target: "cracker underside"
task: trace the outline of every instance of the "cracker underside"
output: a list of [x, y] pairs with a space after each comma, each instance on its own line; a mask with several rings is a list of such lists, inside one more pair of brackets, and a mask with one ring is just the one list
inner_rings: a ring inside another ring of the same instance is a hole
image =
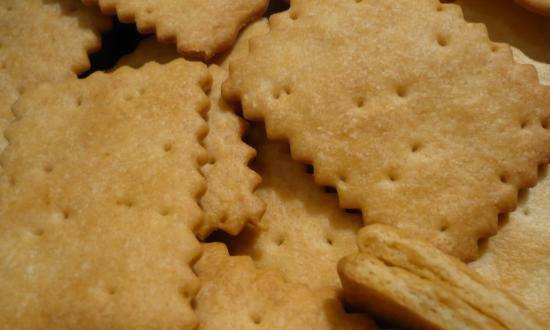
[[122, 22], [135, 22], [139, 31], [143, 33], [155, 32], [158, 39], [163, 42], [175, 42], [180, 53], [207, 59], [220, 52], [230, 48], [242, 27], [262, 15], [268, 4], [268, 0], [139, 0], [81, 0], [88, 5], [97, 4], [104, 12], [117, 15]]
[[57, 81], [73, 77], [89, 68], [87, 52], [97, 50], [100, 46], [100, 33], [111, 26], [110, 19], [100, 14], [97, 10], [88, 8], [77, 2], [70, 0], [54, 0], [46, 2], [41, 0], [5, 0], [0, 5], [0, 30], [2, 31], [0, 53], [0, 151], [4, 149], [7, 143], [4, 137], [4, 129], [13, 118], [10, 107], [24, 91], [39, 83]]
[[324, 192], [323, 188], [315, 184], [311, 175], [306, 172], [306, 166], [292, 160], [288, 151], [288, 146], [283, 143], [267, 141], [260, 124], [252, 129], [250, 140], [252, 144], [259, 152], [253, 167], [262, 176], [262, 182], [255, 193], [266, 203], [266, 211], [261, 221], [261, 227], [248, 228], [241, 234], [228, 242], [232, 254], [251, 255], [257, 268], [280, 271], [289, 281], [306, 285], [313, 289], [325, 287], [340, 288], [340, 284], [336, 269], [337, 263], [342, 257], [357, 252], [356, 235], [361, 226], [361, 219], [359, 215], [349, 214], [339, 208], [335, 195]]
[[[260, 177], [248, 167], [248, 163], [255, 155], [255, 150], [244, 143], [241, 137], [247, 127], [246, 123], [235, 114], [232, 108], [221, 99], [221, 84], [227, 77], [226, 69], [214, 64], [208, 68], [213, 77], [213, 83], [210, 93], [211, 106], [207, 117], [209, 132], [203, 143], [209, 154], [209, 162], [202, 167], [202, 171], [207, 181], [207, 190], [201, 199], [200, 204], [205, 213], [204, 220], [200, 226], [196, 228], [196, 234], [203, 240], [214, 231], [220, 229], [232, 235], [238, 234], [246, 223], [255, 223], [259, 221], [265, 208], [264, 204], [253, 192], [260, 181]], [[137, 68], [150, 61], [162, 63], [167, 63], [178, 57], [174, 49], [168, 45], [159, 44], [152, 38], [148, 38], [139, 45], [136, 51], [120, 60], [118, 66], [126, 65]], [[246, 30], [253, 28], [253, 24], [243, 31], [243, 36], [239, 38], [235, 47], [242, 48], [241, 44], [247, 45], [249, 37], [245, 37]], [[221, 64], [233, 57], [231, 52]]]
[[346, 314], [338, 297], [334, 295], [334, 290], [311, 290], [304, 285], [288, 282], [277, 272], [256, 269], [251, 259], [245, 256], [229, 257], [226, 247], [220, 243], [213, 243], [205, 246], [203, 255], [194, 268], [201, 281], [202, 286], [194, 301], [202, 330], [218, 330], [277, 329], [284, 330], [305, 329], [326, 330], [339, 329], [376, 329], [375, 325], [365, 316], [358, 314]]
[[344, 259], [339, 265], [339, 269], [347, 299], [352, 303], [373, 311], [391, 319], [394, 311], [396, 321], [409, 322], [417, 328], [425, 328], [430, 324], [436, 328], [444, 328], [448, 326], [454, 329], [473, 328], [540, 329], [541, 327], [525, 307], [499, 288], [489, 283], [459, 260], [440, 251], [432, 245], [406, 235], [392, 227], [384, 225], [372, 225], [363, 228], [359, 234], [358, 242], [360, 253]]
[[205, 65], [178, 60], [166, 65], [150, 64], [138, 70], [123, 68], [109, 74], [97, 73], [83, 80], [71, 80], [55, 85], [43, 85], [25, 94], [13, 107], [17, 118], [5, 132], [10, 142], [2, 156], [4, 171], [0, 179], [0, 300], [0, 329], [146, 329], [161, 328], [194, 329], [198, 322], [189, 303], [200, 286], [189, 265], [200, 256], [201, 248], [192, 231], [201, 222], [202, 214], [196, 200], [205, 188], [205, 182], [199, 171], [200, 164], [206, 161], [206, 154], [199, 142], [208, 131], [203, 116], [209, 103], [206, 93], [211, 79]]
[[484, 26], [464, 22], [459, 6], [442, 4], [432, 0], [410, 1], [368, 1], [305, 0], [292, 3], [290, 10], [270, 17], [270, 31], [266, 36], [251, 40], [251, 55], [234, 63], [223, 91], [228, 101], [241, 101], [245, 117], [254, 120], [264, 120], [269, 139], [289, 139], [293, 158], [314, 164], [316, 183], [337, 187], [342, 208], [361, 208], [365, 223], [385, 223], [394, 225], [435, 242], [440, 248], [464, 260], [476, 259], [478, 250], [477, 240], [496, 233], [498, 214], [515, 209], [517, 189], [535, 184], [537, 164], [549, 161], [550, 148], [550, 90], [539, 85], [534, 68], [514, 63], [509, 47], [490, 43]]

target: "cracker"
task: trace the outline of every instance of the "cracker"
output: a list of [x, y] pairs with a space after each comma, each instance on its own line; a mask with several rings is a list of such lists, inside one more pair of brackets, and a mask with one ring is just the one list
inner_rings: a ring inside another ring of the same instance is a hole
[[97, 73], [83, 80], [68, 80], [57, 85], [44, 85], [25, 94], [13, 107], [17, 118], [5, 132], [10, 143], [2, 155], [4, 171], [0, 179], [0, 269], [0, 329], [195, 329], [197, 319], [189, 304], [200, 284], [189, 265], [200, 256], [201, 248], [192, 231], [200, 222], [203, 214], [196, 201], [206, 187], [198, 166], [208, 158], [199, 141], [207, 134], [207, 126], [202, 116], [210, 104], [204, 90], [208, 88], [211, 78], [205, 65], [178, 60], [163, 66], [152, 63], [138, 70], [123, 68], [111, 74]]
[[163, 42], [176, 43], [179, 52], [188, 55], [207, 59], [220, 52], [230, 48], [242, 27], [260, 17], [268, 6], [268, 0], [145, 0], [138, 1], [131, 0], [81, 0], [88, 5], [97, 4], [103, 12], [110, 14], [117, 14], [120, 20], [124, 22], [135, 22], [139, 31], [143, 33], [155, 32], [158, 39]]
[[359, 232], [358, 242], [360, 253], [344, 259], [339, 263], [338, 267], [347, 300], [351, 303], [413, 328], [447, 329], [484, 328], [499, 329], [542, 329], [526, 308], [497, 287], [490, 284], [459, 260], [444, 253], [432, 245], [407, 235], [393, 227], [376, 224], [364, 228]]
[[111, 22], [109, 18], [101, 15], [98, 11], [87, 8], [77, 2], [69, 0], [52, 0], [48, 1], [36, 0], [4, 0], [0, 5], [0, 31], [3, 31], [0, 37], [0, 151], [4, 149], [6, 144], [3, 134], [5, 128], [13, 118], [10, 107], [26, 89], [43, 82], [58, 81], [73, 77], [89, 68], [89, 63], [87, 53], [96, 50], [100, 47], [100, 32], [110, 28]]
[[522, 64], [529, 64], [534, 66], [537, 72], [540, 83], [544, 85], [550, 86], [550, 64], [536, 61], [530, 58], [524, 54], [520, 49], [512, 48], [513, 53], [515, 61]]
[[280, 330], [301, 329], [329, 330], [336, 329], [376, 329], [375, 325], [366, 317], [360, 314], [346, 314], [334, 290], [311, 290], [305, 286], [285, 281], [279, 273], [256, 269], [252, 260], [245, 256], [231, 257], [223, 244], [213, 243], [205, 246], [204, 254], [194, 267], [203, 285], [195, 300], [196, 311], [199, 318], [201, 330], [237, 329], [241, 330], [254, 329], [276, 329]]
[[516, 0], [516, 2], [528, 9], [536, 13], [544, 15], [550, 17], [550, 0]]
[[491, 41], [507, 43], [515, 47], [520, 49], [530, 57], [536, 60], [544, 62], [550, 62], [550, 49], [548, 46], [548, 40], [550, 40], [550, 20], [529, 11], [516, 4], [513, 0], [458, 0], [453, 2], [460, 5], [464, 13], [464, 18], [468, 21], [473, 22], [484, 23], [487, 27]]
[[514, 64], [509, 47], [490, 43], [484, 26], [466, 23], [458, 6], [441, 4], [434, 0], [404, 1], [370, 1], [305, 0], [292, 3], [290, 10], [270, 17], [270, 32], [265, 36], [250, 40], [250, 56], [235, 62], [223, 90], [225, 99], [242, 102], [244, 115], [250, 120], [265, 120], [269, 139], [289, 139], [293, 158], [314, 164], [316, 183], [337, 187], [342, 208], [361, 208], [365, 223], [385, 223], [394, 225], [433, 241], [442, 249], [464, 260], [476, 259], [478, 251], [477, 240], [496, 233], [498, 214], [515, 209], [517, 189], [535, 185], [537, 164], [548, 161], [550, 154], [550, 89], [539, 86], [533, 67]]
[[548, 202], [550, 198], [550, 179], [547, 175], [547, 167], [541, 173], [542, 178], [538, 185], [525, 193], [517, 210], [509, 215], [508, 219], [497, 235], [488, 240], [485, 252], [481, 255], [480, 259], [469, 265], [488, 280], [507, 289], [511, 293], [526, 304], [539, 318], [545, 324], [550, 324], [550, 286], [548, 282], [550, 275], [550, 229], [548, 225], [550, 220], [550, 208]]
[[[219, 229], [236, 236], [247, 222], [257, 223], [263, 214], [265, 207], [263, 203], [253, 192], [261, 180], [259, 176], [248, 167], [248, 163], [255, 155], [255, 150], [244, 143], [241, 138], [247, 127], [246, 122], [238, 117], [230, 106], [221, 99], [221, 84], [227, 77], [227, 70], [214, 64], [208, 68], [213, 77], [213, 85], [210, 92], [211, 106], [208, 115], [209, 132], [204, 141], [204, 145], [210, 156], [209, 163], [202, 166], [202, 171], [206, 178], [208, 189], [201, 199], [201, 206], [205, 212], [203, 223], [195, 230], [200, 239], [204, 239], [214, 231]], [[133, 67], [138, 67], [150, 61], [166, 63], [177, 57], [176, 52], [168, 46], [159, 44], [150, 38], [141, 43], [135, 52], [121, 59], [119, 65], [129, 65]], [[237, 44], [248, 44], [248, 38], [240, 38]]]
[[251, 143], [259, 152], [253, 168], [262, 176], [262, 182], [255, 193], [266, 203], [266, 211], [261, 221], [261, 228], [247, 228], [244, 233], [229, 242], [232, 254], [251, 255], [257, 268], [280, 271], [289, 281], [306, 285], [313, 289], [325, 287], [342, 288], [336, 271], [336, 264], [343, 257], [357, 252], [356, 235], [361, 226], [361, 219], [359, 215], [349, 214], [338, 207], [336, 195], [325, 193], [322, 188], [315, 184], [311, 175], [306, 172], [305, 166], [295, 162], [289, 157], [288, 146], [283, 143], [266, 141], [262, 127], [258, 126], [251, 131]]

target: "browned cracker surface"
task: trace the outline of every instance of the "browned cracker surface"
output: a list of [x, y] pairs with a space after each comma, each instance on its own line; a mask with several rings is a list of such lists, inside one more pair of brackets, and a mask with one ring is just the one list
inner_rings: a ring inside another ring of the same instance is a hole
[[411, 328], [423, 329], [542, 329], [526, 308], [507, 294], [483, 279], [459, 260], [444, 253], [432, 245], [407, 235], [393, 227], [376, 224], [364, 228], [359, 232], [358, 242], [360, 253], [343, 259], [338, 266], [346, 298], [349, 302]]
[[[252, 193], [260, 181], [260, 177], [248, 167], [248, 163], [255, 155], [255, 151], [241, 140], [241, 136], [247, 128], [246, 123], [235, 114], [232, 108], [221, 99], [221, 84], [227, 77], [227, 70], [214, 64], [208, 68], [213, 77], [213, 85], [210, 92], [211, 107], [208, 113], [208, 120], [209, 132], [203, 143], [209, 154], [209, 162], [202, 167], [202, 171], [207, 180], [207, 191], [202, 197], [200, 202], [205, 214], [203, 223], [195, 230], [200, 238], [204, 239], [213, 231], [219, 229], [234, 235], [238, 234], [247, 222], [255, 223], [259, 220], [265, 208], [263, 202]], [[128, 65], [134, 67], [139, 67], [150, 61], [165, 63], [170, 61], [177, 57], [176, 53], [170, 46], [157, 43], [153, 38], [149, 38], [140, 44], [135, 52], [121, 59], [118, 65]], [[236, 45], [244, 43], [248, 45], [248, 38], [240, 38]], [[227, 60], [233, 56], [228, 54]]]
[[514, 63], [509, 47], [490, 43], [484, 26], [464, 22], [459, 6], [441, 4], [434, 0], [404, 1], [371, 1], [303, 0], [292, 3], [290, 10], [271, 16], [268, 35], [251, 40], [249, 56], [235, 62], [222, 92], [227, 99], [241, 102], [246, 117], [255, 120], [264, 119], [269, 138], [288, 138], [294, 159], [313, 163], [317, 183], [337, 187], [342, 207], [361, 209], [366, 223], [387, 223], [429, 239], [446, 251], [464, 260], [476, 259], [478, 250], [477, 240], [496, 233], [498, 214], [512, 210], [516, 204], [517, 188], [535, 185], [537, 164], [547, 162], [550, 154], [550, 88], [539, 86], [534, 68]]
[[262, 176], [262, 183], [255, 192], [266, 204], [266, 211], [261, 220], [261, 227], [249, 228], [230, 242], [230, 250], [234, 254], [250, 255], [258, 268], [280, 271], [289, 281], [304, 284], [313, 289], [325, 287], [340, 288], [340, 283], [336, 270], [336, 264], [342, 257], [357, 252], [356, 235], [361, 226], [361, 216], [350, 214], [339, 208], [336, 196], [325, 192], [313, 180], [312, 175], [307, 173], [305, 166], [295, 162], [290, 157], [287, 144], [267, 141], [261, 127], [254, 127], [250, 142], [259, 152], [253, 168]]
[[3, 134], [5, 128], [13, 118], [10, 107], [25, 90], [39, 83], [53, 81], [57, 81], [72, 77], [88, 69], [89, 65], [87, 51], [93, 51], [100, 47], [99, 32], [110, 28], [110, 19], [101, 15], [97, 10], [87, 8], [78, 2], [70, 0], [3, 0], [0, 4], [0, 69], [0, 152], [6, 144]]
[[208, 58], [231, 47], [242, 27], [262, 15], [268, 4], [268, 0], [132, 0], [81, 0], [87, 4], [98, 4], [104, 12], [112, 14], [116, 13], [122, 22], [128, 22], [135, 21], [140, 32], [155, 32], [159, 40], [169, 42], [176, 42], [178, 51], [181, 53]]
[[337, 329], [360, 330], [376, 329], [375, 325], [365, 316], [358, 314], [346, 314], [338, 297], [334, 295], [334, 290], [311, 290], [304, 285], [288, 282], [277, 272], [256, 269], [252, 260], [245, 256], [231, 257], [223, 244], [214, 243], [206, 245], [202, 257], [194, 267], [202, 283], [202, 287], [195, 299], [196, 312], [200, 320], [200, 330], [254, 330], [258, 329], [275, 330], [332, 330]]
[[507, 43], [522, 50], [528, 56], [536, 60], [546, 62], [550, 62], [550, 48], [547, 41], [550, 40], [550, 20], [544, 17], [531, 12], [521, 7], [512, 0], [457, 0], [453, 2], [460, 5], [464, 13], [464, 17], [467, 21], [472, 22], [482, 23], [486, 25], [491, 41]]
[[197, 320], [190, 303], [200, 284], [189, 266], [200, 256], [201, 248], [191, 230], [201, 222], [202, 212], [197, 203], [198, 196], [205, 190], [204, 180], [199, 171], [200, 164], [206, 161], [206, 153], [199, 141], [207, 134], [207, 126], [202, 116], [210, 104], [206, 94], [211, 78], [205, 65], [178, 60], [163, 66], [153, 63], [136, 70], [125, 67], [110, 74], [97, 73], [83, 80], [71, 80], [55, 85], [44, 85], [25, 94], [14, 107], [17, 118], [6, 131], [9, 143], [1, 158], [4, 168], [0, 183], [0, 329], [195, 329]]

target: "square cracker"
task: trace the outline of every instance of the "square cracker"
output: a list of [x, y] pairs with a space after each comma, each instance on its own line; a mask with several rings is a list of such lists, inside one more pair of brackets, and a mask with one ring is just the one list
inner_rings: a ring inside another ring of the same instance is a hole
[[98, 4], [103, 11], [110, 14], [117, 14], [120, 20], [124, 22], [131, 22], [135, 21], [138, 29], [141, 33], [155, 32], [158, 39], [163, 42], [176, 42], [178, 51], [184, 54], [201, 57], [207, 59], [220, 52], [229, 49], [235, 40], [241, 28], [248, 23], [261, 16], [267, 7], [269, 0], [81, 0], [87, 4]]
[[179, 60], [163, 66], [153, 63], [138, 70], [123, 68], [109, 74], [97, 73], [83, 80], [68, 80], [60, 84], [44, 85], [25, 94], [13, 107], [17, 118], [5, 132], [10, 143], [2, 155], [4, 171], [0, 179], [0, 306], [0, 329], [194, 329], [197, 321], [189, 302], [198, 289], [199, 282], [189, 266], [200, 256], [201, 248], [192, 231], [200, 222], [203, 214], [196, 202], [206, 186], [199, 170], [200, 164], [206, 161], [206, 154], [199, 142], [208, 131], [202, 116], [210, 104], [204, 90], [208, 89], [211, 78], [204, 64]]
[[195, 309], [200, 320], [200, 330], [254, 330], [259, 329], [274, 330], [330, 330], [335, 329], [360, 330], [377, 329], [368, 317], [358, 314], [352, 315], [345, 312], [339, 299], [332, 290], [312, 290], [301, 284], [288, 282], [277, 272], [256, 269], [252, 260], [245, 256], [232, 257], [228, 255], [226, 247], [220, 243], [205, 244], [203, 255], [194, 268], [203, 286], [195, 298]]
[[339, 290], [341, 286], [336, 270], [337, 262], [343, 257], [357, 252], [356, 239], [357, 232], [361, 227], [361, 216], [347, 213], [339, 207], [336, 196], [327, 193], [313, 181], [312, 175], [306, 172], [306, 167], [292, 160], [286, 144], [266, 140], [261, 124], [251, 129], [249, 140], [259, 153], [252, 167], [262, 176], [262, 182], [255, 193], [266, 203], [266, 210], [262, 218], [260, 227], [247, 227], [240, 236], [228, 239], [227, 243], [232, 254], [251, 256], [257, 268], [280, 271], [290, 282], [301, 283], [315, 289], [329, 287]]
[[484, 280], [476, 273], [459, 260], [446, 254], [432, 245], [387, 225], [374, 224], [363, 228], [358, 235], [358, 242], [360, 253], [342, 259], [338, 266], [347, 301], [356, 306], [363, 308], [406, 327], [415, 329], [543, 329], [538, 322], [522, 304], [516, 301], [504, 291]]
[[94, 9], [87, 8], [77, 1], [69, 0], [5, 0], [0, 3], [0, 77], [0, 152], [6, 144], [3, 134], [5, 128], [13, 118], [10, 107], [25, 90], [39, 83], [57, 81], [75, 77], [89, 68], [89, 63], [87, 53], [99, 49], [100, 45], [100, 33], [111, 27], [111, 20]]
[[[247, 128], [246, 122], [237, 116], [231, 107], [221, 99], [221, 84], [227, 77], [227, 72], [225, 68], [230, 60], [247, 52], [249, 39], [253, 36], [264, 33], [267, 28], [267, 21], [263, 19], [248, 26], [243, 32], [230, 52], [216, 61], [220, 66], [213, 64], [208, 67], [213, 77], [213, 85], [210, 93], [211, 107], [208, 113], [209, 132], [203, 142], [210, 158], [208, 163], [201, 168], [207, 180], [207, 191], [202, 197], [200, 203], [205, 213], [204, 220], [200, 227], [195, 230], [200, 239], [204, 239], [212, 232], [219, 229], [233, 235], [238, 234], [246, 223], [257, 223], [263, 214], [265, 207], [263, 203], [253, 192], [260, 181], [260, 177], [248, 167], [248, 163], [255, 155], [255, 150], [251, 148], [242, 141], [241, 136]], [[174, 49], [168, 45], [158, 43], [152, 37], [141, 42], [137, 50], [119, 61], [118, 66], [127, 65], [137, 68], [150, 61], [165, 63], [169, 62], [178, 57]]]
[[289, 140], [293, 158], [314, 164], [316, 183], [337, 187], [342, 208], [361, 208], [365, 223], [388, 223], [429, 239], [446, 251], [464, 260], [471, 260], [477, 257], [479, 239], [496, 233], [498, 214], [515, 209], [518, 188], [535, 185], [537, 165], [548, 161], [550, 156], [550, 89], [539, 85], [534, 68], [514, 63], [509, 47], [490, 43], [484, 25], [465, 23], [458, 6], [441, 4], [436, 0], [396, 1], [387, 0], [375, 1], [303, 0], [292, 2], [291, 9], [270, 17], [270, 33], [250, 41], [250, 56], [235, 62], [222, 92], [227, 100], [242, 102], [244, 116], [253, 120], [265, 120], [268, 138]]

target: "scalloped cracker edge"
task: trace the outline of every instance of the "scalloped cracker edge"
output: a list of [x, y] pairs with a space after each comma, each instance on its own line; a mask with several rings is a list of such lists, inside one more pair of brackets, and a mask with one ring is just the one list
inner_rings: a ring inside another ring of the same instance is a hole
[[109, 74], [96, 73], [83, 80], [68, 80], [59, 84], [43, 85], [25, 94], [13, 107], [17, 118], [5, 132], [10, 142], [2, 156], [4, 171], [0, 178], [0, 269], [0, 329], [143, 329], [148, 328], [195, 329], [198, 321], [189, 303], [199, 289], [199, 282], [190, 267], [202, 252], [192, 230], [201, 223], [202, 215], [198, 200], [206, 187], [199, 168], [208, 158], [200, 142], [207, 133], [207, 126], [203, 117], [210, 104], [206, 92], [212, 80], [205, 64], [177, 60], [166, 65], [151, 63], [137, 70], [126, 67]]
[[135, 22], [139, 31], [143, 33], [155, 32], [160, 42], [176, 43], [178, 52], [189, 56], [207, 59], [218, 53], [229, 49], [236, 39], [239, 32], [242, 28], [262, 15], [268, 4], [268, 0], [143, 0], [139, 1], [131, 0], [82, 0], [86, 5], [98, 4], [102, 11], [108, 14], [116, 14], [122, 22]]

